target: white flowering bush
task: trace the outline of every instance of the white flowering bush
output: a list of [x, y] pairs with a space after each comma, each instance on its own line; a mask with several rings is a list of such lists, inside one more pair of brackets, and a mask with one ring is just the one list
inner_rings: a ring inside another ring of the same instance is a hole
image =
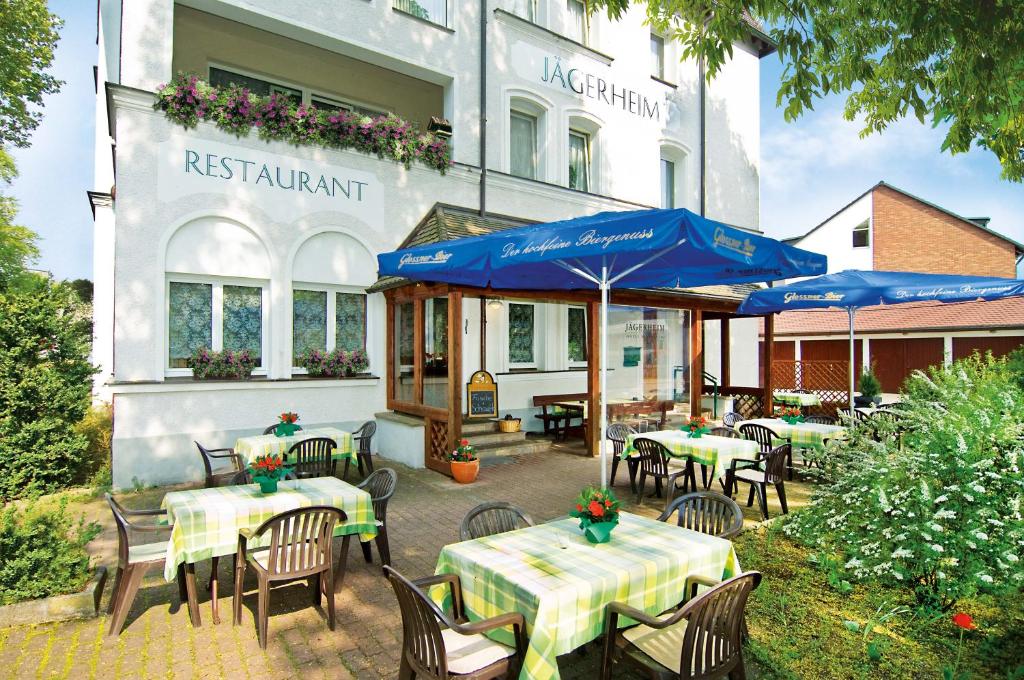
[[947, 367], [917, 373], [907, 381], [897, 434], [893, 425], [880, 425], [881, 437], [868, 426], [857, 426], [847, 442], [830, 447], [824, 482], [817, 489], [809, 507], [793, 516], [784, 531], [819, 550], [824, 561], [836, 565], [851, 580], [875, 579], [912, 588], [923, 604], [948, 608], [961, 598], [976, 593], [1021, 588], [1024, 583], [1024, 521], [1022, 515], [1024, 483], [1024, 388], [1004, 361], [976, 355]]

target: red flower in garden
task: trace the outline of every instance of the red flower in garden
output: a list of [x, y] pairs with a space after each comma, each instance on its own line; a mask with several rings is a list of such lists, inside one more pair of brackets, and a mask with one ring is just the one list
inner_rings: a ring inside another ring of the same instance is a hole
[[602, 517], [605, 512], [605, 508], [597, 500], [591, 501], [588, 507], [589, 512], [595, 517]]
[[974, 623], [972, 617], [968, 614], [960, 612], [956, 614], [952, 617], [953, 623], [959, 627], [966, 630], [973, 630], [977, 627]]
[[469, 440], [464, 438], [460, 440], [460, 445], [463, 446], [468, 446], [469, 444]]

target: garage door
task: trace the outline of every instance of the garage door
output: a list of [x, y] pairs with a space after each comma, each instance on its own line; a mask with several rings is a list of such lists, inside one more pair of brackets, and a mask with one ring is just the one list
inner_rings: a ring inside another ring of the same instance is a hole
[[871, 360], [884, 392], [898, 392], [906, 378], [915, 370], [922, 370], [934, 365], [940, 365], [943, 361], [943, 339], [940, 337], [927, 338], [872, 339], [869, 345]]
[[1011, 351], [1024, 344], [1024, 336], [975, 336], [971, 337], [953, 337], [953, 355], [954, 361], [971, 355], [975, 350], [984, 353], [989, 350], [996, 356], [1003, 356]]

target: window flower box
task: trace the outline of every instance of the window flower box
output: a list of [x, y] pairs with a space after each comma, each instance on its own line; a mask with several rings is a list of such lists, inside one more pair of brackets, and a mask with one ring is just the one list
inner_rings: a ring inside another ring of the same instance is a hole
[[187, 363], [193, 372], [193, 380], [248, 380], [256, 367], [257, 361], [248, 350], [235, 351], [229, 350], [218, 352], [202, 347], [193, 352]]

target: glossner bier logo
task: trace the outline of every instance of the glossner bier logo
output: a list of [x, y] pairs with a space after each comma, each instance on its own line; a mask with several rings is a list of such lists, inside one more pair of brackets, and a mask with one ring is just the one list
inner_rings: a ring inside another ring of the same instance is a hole
[[345, 199], [360, 202], [364, 201], [364, 191], [369, 183], [352, 179], [341, 179], [335, 176], [240, 158], [201, 152], [186, 148], [184, 152], [184, 169], [186, 173], [227, 181], [239, 182], [259, 186]]
[[648, 228], [630, 232], [611, 234], [602, 234], [596, 230], [589, 230], [580, 235], [575, 241], [568, 240], [561, 236], [555, 235], [538, 242], [530, 241], [524, 244], [515, 242], [506, 243], [502, 249], [501, 258], [506, 258], [560, 250], [572, 247], [579, 247], [594, 246], [603, 250], [615, 243], [631, 241], [640, 241], [652, 238], [654, 234], [653, 229]]
[[811, 301], [841, 301], [846, 295], [830, 291], [822, 294], [805, 294], [789, 292], [784, 295], [784, 303], [787, 304], [792, 302]]
[[741, 240], [727, 234], [723, 228], [719, 227], [714, 231], [714, 246], [724, 248], [748, 257], [753, 255], [757, 247], [749, 238]]
[[602, 102], [613, 107], [620, 107], [624, 111], [639, 117], [660, 121], [660, 101], [650, 99], [640, 92], [609, 82], [602, 77], [575, 67], [563, 69], [560, 58], [545, 56], [541, 81], [554, 86], [569, 90], [584, 97]]
[[452, 256], [452, 253], [442, 250], [440, 250], [432, 254], [420, 255], [405, 254], [401, 257], [398, 267], [400, 270], [403, 266], [412, 265], [445, 264]]

